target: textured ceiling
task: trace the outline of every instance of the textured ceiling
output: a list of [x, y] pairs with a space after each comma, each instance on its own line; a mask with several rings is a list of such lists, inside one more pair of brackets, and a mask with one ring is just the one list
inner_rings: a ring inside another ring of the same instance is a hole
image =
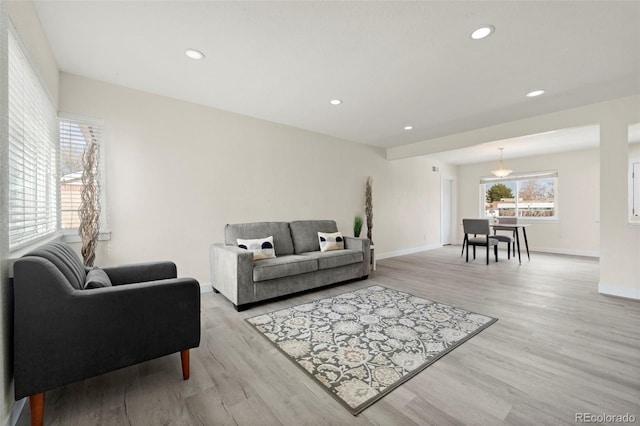
[[[163, 2], [35, 1], [36, 9], [62, 71], [380, 147], [392, 147], [536, 115], [640, 93], [640, 1], [543, 1], [521, 2], [492, 1], [364, 2]], [[482, 24], [492, 24], [496, 29], [491, 37], [475, 42], [468, 34]], [[187, 59], [183, 51], [191, 46], [207, 54], [203, 62]], [[543, 87], [548, 93], [538, 98], [525, 98], [526, 92]], [[344, 104], [332, 107], [328, 100], [340, 98]], [[402, 130], [405, 125], [415, 126], [413, 131]]]

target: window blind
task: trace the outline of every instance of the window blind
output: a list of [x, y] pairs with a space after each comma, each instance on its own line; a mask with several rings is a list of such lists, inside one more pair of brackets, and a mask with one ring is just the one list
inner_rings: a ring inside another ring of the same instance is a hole
[[9, 245], [12, 249], [57, 231], [57, 132], [55, 111], [48, 95], [26, 57], [16, 37], [9, 30], [8, 57], [8, 126], [9, 148]]
[[60, 149], [60, 168], [61, 172], [60, 183], [60, 197], [61, 229], [77, 229], [80, 224], [78, 210], [81, 204], [81, 193], [84, 186], [82, 182], [83, 162], [83, 155], [88, 144], [93, 141], [101, 145], [102, 139], [102, 126], [96, 123], [61, 117], [59, 121]]

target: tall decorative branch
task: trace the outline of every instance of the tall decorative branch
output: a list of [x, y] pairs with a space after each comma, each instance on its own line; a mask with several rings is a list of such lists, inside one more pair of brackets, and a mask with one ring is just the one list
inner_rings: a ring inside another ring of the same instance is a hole
[[80, 219], [80, 224], [78, 232], [81, 238], [82, 244], [81, 252], [85, 266], [92, 267], [95, 259], [95, 251], [99, 233], [100, 199], [100, 188], [98, 178], [99, 145], [92, 140], [87, 146], [83, 156], [83, 169], [82, 178], [83, 188], [81, 194], [81, 204], [78, 211]]
[[373, 177], [369, 176], [366, 181], [365, 198], [365, 211], [367, 226], [367, 237], [373, 246], [372, 234], [373, 222], [373, 212], [372, 189], [372, 178]]

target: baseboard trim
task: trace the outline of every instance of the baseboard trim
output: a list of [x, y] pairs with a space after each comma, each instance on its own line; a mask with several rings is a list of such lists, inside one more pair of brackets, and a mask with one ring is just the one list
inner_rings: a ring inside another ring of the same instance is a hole
[[636, 289], [621, 288], [604, 284], [599, 282], [598, 287], [598, 292], [605, 295], [620, 297], [637, 300], [640, 300], [640, 289], [636, 288]]
[[27, 398], [22, 398], [14, 403], [13, 406], [13, 410], [12, 408], [11, 414], [6, 424], [6, 426], [14, 426], [16, 425], [21, 414], [23, 410], [27, 400]]
[[214, 292], [213, 291], [213, 287], [211, 283], [200, 283], [201, 294], [202, 293]]
[[390, 252], [380, 253], [381, 254], [376, 253], [376, 258], [377, 260], [389, 258], [396, 257], [404, 255], [417, 253], [420, 252], [442, 248], [442, 246], [439, 242], [434, 244], [426, 245], [413, 248], [394, 251]]
[[[558, 248], [543, 248], [537, 247], [535, 248], [530, 248], [530, 252], [534, 253], [535, 252], [554, 254], [568, 255], [577, 256], [599, 258], [600, 256], [599, 251], [575, 250], [564, 249]], [[525, 253], [523, 254], [526, 255], [526, 249], [523, 242], [521, 248], [521, 253]], [[499, 249], [506, 251], [506, 246], [499, 246]], [[463, 246], [460, 244], [454, 244], [459, 247]]]
[[[599, 258], [600, 256], [599, 251], [578, 250], [574, 250], [555, 248], [543, 248], [537, 247], [534, 249], [530, 249], [531, 252], [539, 252], [555, 254], [571, 255], [575, 256], [592, 257]], [[525, 251], [526, 252], [525, 248], [521, 246], [521, 252]]]

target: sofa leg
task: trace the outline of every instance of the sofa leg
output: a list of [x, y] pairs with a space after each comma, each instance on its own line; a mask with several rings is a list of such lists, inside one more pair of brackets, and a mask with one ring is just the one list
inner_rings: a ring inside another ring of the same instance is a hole
[[241, 312], [249, 308], [250, 306], [250, 304], [243, 304], [239, 305], [234, 305], [234, 307], [237, 312]]
[[31, 426], [42, 426], [43, 424], [44, 412], [45, 394], [46, 393], [42, 392], [37, 394], [32, 395], [29, 397], [31, 416]]
[[369, 275], [365, 275], [361, 277], [361, 280], [367, 280]]
[[186, 350], [182, 350], [181, 353], [181, 358], [182, 368], [183, 378], [184, 380], [188, 380], [190, 375], [190, 354], [188, 349]]

